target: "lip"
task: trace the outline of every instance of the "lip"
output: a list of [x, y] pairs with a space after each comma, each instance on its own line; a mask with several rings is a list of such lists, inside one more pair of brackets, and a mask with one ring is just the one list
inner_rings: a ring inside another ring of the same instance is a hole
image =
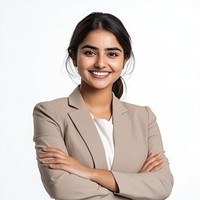
[[111, 72], [107, 71], [102, 71], [94, 70], [90, 70], [92, 71], [88, 71], [92, 74], [93, 77], [100, 78], [105, 78], [109, 76]]

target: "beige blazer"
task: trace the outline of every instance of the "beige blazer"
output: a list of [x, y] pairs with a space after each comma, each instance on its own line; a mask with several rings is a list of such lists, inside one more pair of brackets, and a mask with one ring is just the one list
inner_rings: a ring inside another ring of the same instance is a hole
[[[116, 194], [101, 186], [94, 182], [61, 170], [52, 170], [38, 162], [40, 172], [42, 181], [46, 190], [52, 198], [59, 200], [67, 200], [86, 199], [97, 200], [101, 199], [106, 200], [126, 199], [143, 200], [158, 200], [165, 199], [170, 195], [173, 184], [173, 177], [170, 171], [168, 161], [164, 154], [161, 137], [156, 121], [156, 117], [148, 107], [144, 107], [133, 105], [128, 103], [122, 102], [113, 95], [112, 108], [113, 108], [114, 142], [115, 152], [113, 164], [111, 170], [119, 187], [120, 192]], [[62, 149], [69, 155], [77, 159], [85, 165], [95, 168], [106, 169], [106, 162], [104, 149], [99, 135], [91, 117], [84, 103], [78, 86], [68, 98], [62, 98], [47, 102], [40, 103], [35, 106], [33, 114], [34, 120], [34, 139], [37, 156], [41, 153], [43, 147], [50, 146]], [[165, 163], [165, 167], [157, 173], [138, 173], [145, 161], [149, 152], [163, 153]]]

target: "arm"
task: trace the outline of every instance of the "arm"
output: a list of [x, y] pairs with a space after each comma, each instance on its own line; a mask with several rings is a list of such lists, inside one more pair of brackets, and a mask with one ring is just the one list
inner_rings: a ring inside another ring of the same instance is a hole
[[48, 146], [53, 147], [51, 146], [61, 149], [67, 156], [68, 154], [64, 141], [62, 137], [61, 129], [58, 121], [49, 104], [38, 104], [34, 109], [33, 115], [34, 119], [34, 139], [35, 145], [38, 161], [38, 165], [43, 183], [46, 190], [52, 198], [65, 200], [70, 199], [96, 199], [101, 196], [114, 195], [110, 191], [102, 187], [98, 184], [88, 179], [83, 178], [74, 174], [72, 174], [62, 170], [54, 170], [43, 164], [40, 161], [39, 155], [42, 154], [44, 148]]
[[[44, 153], [43, 153], [39, 156], [41, 162], [52, 169], [57, 170], [62, 170], [70, 173], [84, 178], [93, 181], [106, 188], [113, 192], [119, 192], [119, 189], [114, 177], [111, 171], [107, 170], [100, 169], [96, 169], [85, 166], [82, 164], [77, 160], [72, 157], [67, 155], [66, 153], [61, 150], [56, 148], [49, 147], [47, 148], [43, 148]], [[150, 172], [155, 172], [163, 168], [163, 160], [160, 154], [157, 154], [151, 153], [148, 157], [142, 168], [140, 169], [139, 173]]]
[[[84, 166], [76, 160], [69, 156], [59, 147], [56, 148], [60, 149], [50, 148], [44, 149], [45, 153], [39, 158], [50, 158], [50, 160], [42, 163], [57, 171], [62, 170], [71, 174], [72, 177], [73, 173], [75, 177], [83, 178], [88, 181], [90, 180], [108, 189], [114, 192], [120, 192], [116, 194], [121, 195], [121, 198], [125, 197], [133, 199], [145, 198], [146, 199], [162, 199], [169, 193], [171, 185], [173, 184], [169, 182], [171, 177], [170, 171], [168, 178], [163, 172], [166, 170], [162, 170], [167, 167], [166, 158], [164, 156], [164, 162], [166, 166], [163, 167], [163, 161], [161, 158], [160, 154], [155, 154], [157, 155], [150, 154], [147, 159], [143, 166], [139, 172], [140, 174], [137, 173], [133, 174], [126, 174], [122, 172], [113, 172], [106, 170], [96, 169], [92, 169]], [[162, 148], [158, 148], [161, 144], [159, 140], [156, 143], [155, 140], [159, 135], [154, 129], [154, 119], [151, 119], [151, 115], [149, 118], [149, 152], [162, 152]], [[169, 183], [168, 190], [161, 190], [168, 187], [165, 186]], [[163, 184], [163, 187], [158, 188], [160, 184]], [[165, 180], [162, 178], [166, 178], [166, 185], [163, 181]], [[53, 145], [45, 145], [48, 146], [57, 146]], [[156, 183], [155, 185], [151, 183], [153, 182]], [[150, 173], [154, 171], [156, 173]], [[156, 144], [158, 142], [158, 145], [153, 145]], [[112, 198], [117, 198], [116, 196]]]
[[163, 159], [164, 165], [159, 171], [153, 172], [149, 172], [135, 173], [125, 174], [122, 172], [118, 172], [114, 171], [112, 172], [118, 185], [119, 189], [119, 195], [133, 199], [137, 200], [138, 199], [152, 200], [156, 200], [166, 199], [170, 195], [173, 185], [173, 177], [170, 171], [168, 161], [164, 153], [160, 132], [156, 121], [156, 117], [148, 107], [145, 108], [148, 114], [147, 137], [148, 135], [148, 148], [149, 152], [155, 152], [161, 154]]
[[[44, 149], [44, 151], [48, 154], [43, 154], [43, 158], [49, 158], [48, 162], [47, 160], [42, 162], [44, 163], [53, 169], [62, 170], [78, 176], [82, 177], [86, 179], [89, 179], [110, 190], [114, 192], [118, 192], [118, 186], [116, 182], [112, 172], [107, 170], [86, 168], [88, 167], [82, 165], [76, 160], [66, 154], [61, 150], [53, 148]], [[163, 163], [162, 159], [160, 159], [159, 155], [156, 155], [150, 154], [141, 170], [139, 171], [140, 173], [149, 172], [153, 172], [157, 171], [162, 168]]]
[[70, 156], [69, 156], [59, 149], [50, 147], [49, 148], [44, 148], [43, 151], [45, 152], [40, 155], [41, 160], [41, 164], [42, 163], [51, 168], [55, 170], [62, 170], [81, 177], [87, 179], [88, 179], [101, 185], [111, 191], [115, 192], [119, 191], [115, 180], [112, 174], [109, 170], [98, 169], [92, 168], [85, 166], [82, 164], [77, 160]]

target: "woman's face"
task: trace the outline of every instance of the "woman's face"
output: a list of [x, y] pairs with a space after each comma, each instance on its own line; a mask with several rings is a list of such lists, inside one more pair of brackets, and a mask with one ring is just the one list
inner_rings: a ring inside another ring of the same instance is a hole
[[77, 57], [75, 63], [76, 66], [81, 77], [81, 84], [84, 84], [86, 86], [98, 89], [103, 89], [108, 88], [112, 90], [112, 86], [114, 82], [118, 79], [121, 73], [125, 63], [124, 56], [124, 52], [122, 46], [118, 42], [114, 34], [110, 32], [103, 30], [97, 30], [90, 32], [83, 42], [79, 45], [77, 53]]

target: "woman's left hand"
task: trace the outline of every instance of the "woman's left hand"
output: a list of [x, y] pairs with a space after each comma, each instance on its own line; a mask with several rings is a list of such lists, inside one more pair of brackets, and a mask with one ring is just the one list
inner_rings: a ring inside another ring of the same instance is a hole
[[92, 175], [91, 168], [87, 167], [82, 164], [77, 160], [70, 156], [69, 156], [64, 152], [59, 149], [51, 147], [48, 147], [43, 149], [44, 153], [40, 155], [41, 160], [42, 158], [41, 162], [46, 165], [52, 169], [61, 170], [67, 171], [68, 172], [79, 176], [85, 178], [90, 179], [91, 175]]
[[153, 153], [150, 153], [147, 158], [143, 166], [140, 170], [139, 173], [150, 172], [156, 172], [163, 168], [164, 166], [164, 161], [162, 155], [158, 153], [157, 154]]

